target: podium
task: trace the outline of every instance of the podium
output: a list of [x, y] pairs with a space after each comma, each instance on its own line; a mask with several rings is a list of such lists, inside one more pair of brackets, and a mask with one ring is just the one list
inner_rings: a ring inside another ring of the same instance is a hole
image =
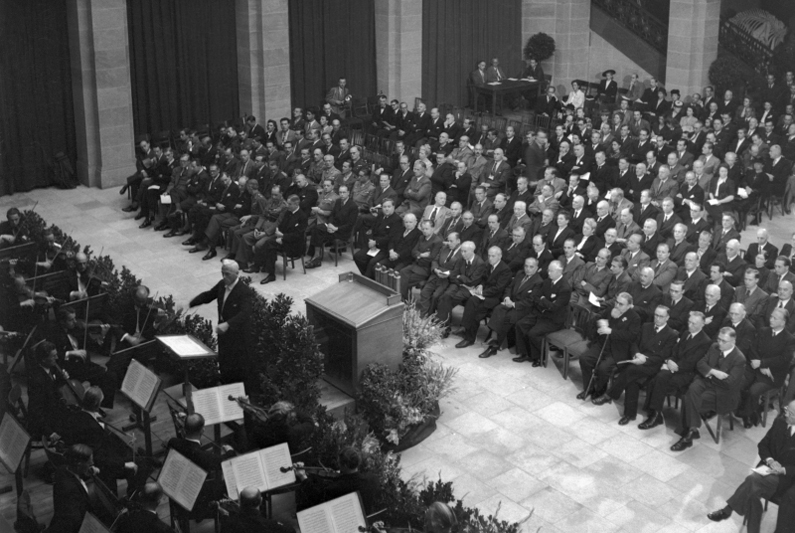
[[349, 272], [340, 275], [338, 283], [306, 299], [306, 312], [309, 323], [315, 327], [315, 334], [325, 358], [325, 380], [349, 395], [354, 396], [358, 387], [359, 375], [369, 363], [381, 363], [393, 369], [397, 368], [402, 359], [403, 342], [402, 335], [402, 318], [404, 305], [398, 292], [356, 273]]

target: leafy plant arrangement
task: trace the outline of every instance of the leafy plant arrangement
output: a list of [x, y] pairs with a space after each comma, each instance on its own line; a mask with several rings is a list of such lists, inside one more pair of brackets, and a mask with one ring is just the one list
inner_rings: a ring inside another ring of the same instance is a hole
[[[398, 370], [394, 371], [381, 364], [370, 364], [362, 374], [360, 381], [360, 392], [357, 398], [357, 407], [375, 434], [385, 444], [404, 448], [401, 442], [411, 430], [426, 422], [432, 421], [439, 416], [439, 401], [454, 390], [452, 384], [457, 370], [443, 365], [437, 361], [430, 347], [441, 339], [441, 326], [434, 317], [423, 318], [417, 307], [409, 305], [405, 309], [403, 317], [403, 358]], [[410, 445], [415, 444], [425, 436], [418, 435]]]
[[711, 64], [708, 71], [708, 76], [711, 84], [715, 86], [716, 94], [723, 94], [726, 89], [734, 90], [737, 96], [741, 96], [745, 92], [746, 86], [750, 89], [753, 85], [753, 80], [759, 76], [747, 67], [743, 62], [728, 54], [720, 54]]
[[552, 57], [555, 51], [556, 47], [554, 38], [543, 32], [539, 32], [528, 38], [523, 50], [525, 59], [529, 59], [533, 58], [540, 62]]

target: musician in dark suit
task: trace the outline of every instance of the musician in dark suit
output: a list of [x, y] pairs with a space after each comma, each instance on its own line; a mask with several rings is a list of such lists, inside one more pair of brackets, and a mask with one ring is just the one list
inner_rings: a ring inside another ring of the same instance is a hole
[[87, 482], [96, 472], [93, 461], [93, 450], [85, 444], [76, 444], [69, 447], [64, 454], [65, 464], [56, 470], [53, 488], [53, 516], [48, 529], [48, 533], [78, 533], [86, 512], [90, 512], [106, 524], [110, 524], [115, 517], [110, 515], [101, 508], [91, 494], [93, 487]]
[[365, 515], [370, 514], [376, 511], [375, 504], [381, 488], [377, 477], [373, 474], [360, 472], [361, 456], [359, 452], [351, 446], [346, 446], [341, 449], [338, 457], [339, 475], [335, 477], [322, 480], [317, 477], [311, 477], [307, 480], [305, 474], [299, 470], [297, 477], [304, 478], [302, 485], [296, 493], [296, 507], [299, 511], [342, 496], [358, 491], [361, 497]]
[[54, 344], [48, 341], [43, 341], [36, 347], [35, 357], [37, 364], [27, 367], [28, 420], [27, 429], [33, 439], [38, 441], [40, 437], [60, 432], [67, 411], [59, 389], [64, 383], [63, 375], [56, 370], [57, 358], [57, 350]]
[[158, 518], [157, 509], [164, 495], [162, 488], [157, 482], [151, 482], [146, 484], [140, 492], [137, 501], [141, 508], [131, 510], [120, 517], [115, 528], [116, 533], [174, 533], [174, 530]]
[[683, 451], [693, 445], [693, 440], [700, 437], [699, 428], [702, 423], [702, 414], [712, 410], [720, 416], [736, 409], [740, 400], [740, 392], [746, 360], [744, 354], [735, 346], [736, 334], [733, 328], [725, 327], [720, 329], [716, 337], [716, 343], [712, 345], [696, 366], [698, 374], [684, 396], [682, 427], [678, 434], [683, 436], [671, 447], [671, 451]]
[[260, 509], [263, 500], [259, 490], [254, 487], [247, 487], [240, 492], [239, 503], [240, 505], [239, 512], [232, 512], [229, 517], [221, 521], [221, 533], [294, 533], [294, 528], [290, 527], [272, 519], [266, 518]]
[[532, 306], [527, 315], [518, 320], [516, 324], [517, 357], [513, 358], [514, 363], [531, 362], [533, 367], [540, 367], [542, 357], [541, 346], [545, 335], [552, 332], [562, 329], [566, 320], [572, 292], [571, 286], [563, 277], [563, 266], [560, 261], [552, 261], [547, 268], [548, 277], [532, 297]]
[[256, 264], [262, 264], [266, 277], [259, 282], [265, 284], [276, 281], [275, 270], [276, 260], [281, 252], [285, 251], [289, 257], [296, 257], [303, 254], [305, 245], [305, 233], [308, 222], [308, 213], [301, 208], [299, 195], [291, 195], [287, 200], [287, 208], [281, 216], [275, 232], [276, 239], [267, 241], [263, 247], [260, 256], [256, 260]]
[[759, 423], [760, 399], [767, 391], [781, 388], [787, 376], [795, 349], [795, 339], [785, 328], [789, 313], [784, 309], [774, 309], [769, 320], [770, 327], [765, 327], [758, 331], [755, 337], [755, 345], [750, 355], [743, 385], [741, 404], [738, 413], [742, 418], [746, 429]]
[[775, 533], [791, 533], [795, 518], [795, 400], [787, 405], [783, 415], [775, 419], [770, 429], [759, 443], [758, 452], [760, 459], [758, 466], [766, 465], [772, 472], [766, 476], [755, 472], [749, 474], [728, 500], [726, 507], [708, 514], [708, 518], [714, 522], [729, 519], [733, 511], [747, 518], [748, 533], [759, 533], [763, 509], [761, 498], [781, 497], [776, 524]]
[[[628, 293], [622, 292], [615, 299], [614, 307], [606, 309], [597, 315], [590, 326], [589, 339], [597, 336], [579, 362], [583, 377], [584, 390], [577, 395], [578, 399], [585, 400], [589, 394], [595, 399], [603, 395], [606, 390], [608, 381], [616, 367], [617, 362], [631, 359], [632, 346], [637, 340], [641, 331], [641, 318], [633, 308], [633, 297]], [[589, 388], [593, 377], [593, 385]]]
[[699, 311], [692, 311], [688, 319], [687, 330], [680, 334], [678, 341], [670, 357], [664, 361], [661, 369], [647, 385], [647, 394], [644, 409], [648, 413], [648, 418], [638, 425], [639, 429], [644, 430], [653, 428], [664, 423], [662, 412], [665, 399], [670, 394], [678, 395], [683, 393], [694, 379], [696, 370], [696, 365], [712, 342], [703, 330], [705, 315]]
[[217, 301], [218, 323], [215, 328], [218, 340], [218, 359], [222, 383], [230, 383], [241, 382], [252, 383], [252, 373], [249, 367], [248, 352], [249, 332], [248, 327], [251, 314], [251, 301], [253, 297], [251, 289], [239, 279], [239, 265], [234, 260], [223, 260], [221, 269], [222, 279], [212, 288], [200, 294], [191, 300], [189, 306], [192, 307]]
[[480, 321], [487, 315], [488, 311], [499, 305], [500, 299], [506, 288], [511, 283], [512, 271], [502, 259], [502, 250], [496, 246], [488, 250], [488, 261], [489, 265], [480, 281], [473, 286], [473, 294], [466, 300], [464, 312], [462, 319], [462, 327], [457, 333], [463, 335], [463, 340], [456, 344], [456, 348], [464, 348], [472, 345], [475, 341]]
[[644, 324], [641, 330], [640, 339], [636, 339], [635, 344], [631, 350], [634, 355], [614, 379], [612, 385], [604, 396], [594, 399], [593, 404], [600, 405], [611, 402], [620, 398], [621, 394], [625, 393], [623, 416], [619, 420], [619, 425], [625, 425], [636, 419], [640, 386], [658, 373], [664, 361], [670, 359], [677, 342], [677, 332], [667, 325], [670, 314], [666, 306], [658, 306], [654, 312], [653, 322]]

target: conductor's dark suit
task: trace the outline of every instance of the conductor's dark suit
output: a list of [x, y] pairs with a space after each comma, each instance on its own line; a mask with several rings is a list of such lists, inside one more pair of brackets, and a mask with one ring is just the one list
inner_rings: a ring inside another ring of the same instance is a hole
[[248, 327], [251, 314], [251, 300], [253, 296], [250, 288], [238, 278], [228, 297], [224, 299], [226, 288], [224, 280], [219, 281], [213, 288], [200, 294], [191, 300], [190, 307], [217, 301], [218, 317], [218, 323], [228, 323], [229, 329], [224, 333], [218, 335], [218, 358], [222, 383], [245, 382], [250, 383], [252, 379], [249, 366], [247, 345], [249, 340], [249, 332]]

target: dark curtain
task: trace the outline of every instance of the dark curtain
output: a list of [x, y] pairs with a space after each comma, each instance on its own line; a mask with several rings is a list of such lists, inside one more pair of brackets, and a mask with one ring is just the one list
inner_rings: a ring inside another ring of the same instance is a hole
[[0, 196], [50, 185], [53, 172], [53, 156], [57, 151], [66, 154], [73, 168], [76, 160], [75, 129], [66, 10], [66, 2], [46, 0], [4, 1], [0, 2], [0, 109]]
[[483, 59], [490, 65], [490, 58], [498, 56], [501, 66], [509, 77], [517, 75], [522, 71], [521, 0], [424, 0], [422, 24], [422, 97], [433, 106], [443, 103], [459, 106], [468, 103], [467, 76], [475, 69], [478, 60]]
[[235, 8], [235, 0], [129, 0], [127, 4], [129, 33], [134, 126], [136, 135], [237, 119], [239, 114]]
[[352, 95], [365, 97], [376, 94], [375, 23], [374, 6], [372, 0], [289, 0], [291, 96], [294, 107], [320, 106], [329, 88], [335, 85], [340, 77], [345, 77]]

